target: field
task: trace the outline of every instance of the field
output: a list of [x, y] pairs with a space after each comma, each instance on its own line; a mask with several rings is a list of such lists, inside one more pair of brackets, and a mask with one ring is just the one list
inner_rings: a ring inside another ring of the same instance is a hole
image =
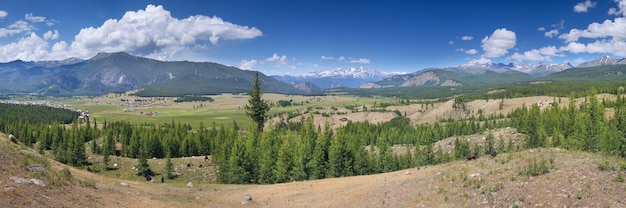
[[[159, 124], [177, 122], [190, 125], [197, 128], [202, 123], [206, 126], [218, 125], [223, 124], [227, 125], [234, 122], [245, 127], [251, 125], [251, 121], [245, 114], [245, 106], [248, 102], [248, 95], [242, 95], [225, 94], [210, 97], [214, 98], [214, 102], [186, 102], [176, 103], [173, 98], [144, 98], [125, 95], [111, 95], [92, 98], [82, 97], [70, 99], [49, 98], [54, 102], [68, 104], [74, 109], [89, 111], [92, 117], [101, 122], [127, 121], [133, 123], [154, 123]], [[372, 105], [377, 102], [396, 102], [389, 98], [361, 98], [349, 96], [306, 96], [275, 94], [264, 94], [263, 99], [275, 103], [281, 100], [291, 101], [295, 105], [283, 107], [276, 106], [272, 107], [268, 115], [277, 115], [290, 112], [303, 111], [309, 109], [351, 106]], [[149, 117], [148, 113], [152, 113]]]

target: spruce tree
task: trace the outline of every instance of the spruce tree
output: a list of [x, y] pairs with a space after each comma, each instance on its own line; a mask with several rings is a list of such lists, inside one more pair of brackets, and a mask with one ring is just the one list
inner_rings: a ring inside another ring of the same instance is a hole
[[266, 114], [269, 110], [270, 106], [261, 99], [262, 93], [260, 87], [259, 77], [259, 73], [257, 72], [254, 79], [252, 89], [249, 94], [250, 94], [249, 103], [245, 107], [246, 111], [246, 115], [252, 118], [252, 120], [256, 123], [257, 129], [259, 133], [263, 131], [264, 124], [267, 117]]
[[167, 151], [166, 154], [166, 158], [165, 171], [168, 179], [174, 179], [175, 177], [175, 175], [173, 173], [173, 164], [171, 160], [171, 151]]

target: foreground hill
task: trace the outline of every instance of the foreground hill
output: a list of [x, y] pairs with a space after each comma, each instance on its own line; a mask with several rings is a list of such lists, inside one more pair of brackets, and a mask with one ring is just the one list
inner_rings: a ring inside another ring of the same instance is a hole
[[[40, 93], [44, 95], [60, 96], [75, 95], [100, 95], [112, 92], [124, 92], [144, 88], [137, 94], [145, 96], [167, 96], [198, 95], [228, 93], [241, 93], [249, 91], [256, 72], [243, 70], [215, 63], [178, 61], [165, 62], [131, 55], [123, 52], [116, 53], [100, 53], [87, 61], [75, 60], [65, 63], [24, 62], [18, 61], [0, 64], [0, 75], [3, 82], [0, 82], [0, 93]], [[299, 91], [291, 86], [261, 74], [259, 78], [262, 83], [263, 91], [267, 92], [288, 93], [298, 93]]]
[[[626, 203], [623, 198], [626, 188], [622, 173], [625, 163], [622, 159], [609, 158], [593, 154], [553, 148], [527, 150], [520, 152], [502, 153], [493, 158], [488, 156], [469, 161], [457, 161], [442, 165], [415, 168], [382, 174], [308, 181], [295, 181], [290, 183], [270, 185], [231, 185], [209, 184], [193, 180], [193, 188], [186, 185], [188, 181], [169, 181], [165, 183], [152, 183], [141, 180], [124, 180], [103, 176], [70, 167], [71, 176], [60, 177], [65, 165], [23, 153], [22, 149], [32, 151], [27, 148], [10, 143], [5, 136], [0, 136], [0, 171], [2, 175], [0, 182], [4, 187], [0, 196], [0, 207], [210, 207], [238, 207], [246, 195], [251, 195], [252, 201], [244, 206], [259, 207], [447, 207], [512, 207], [618, 207]], [[42, 179], [48, 186], [42, 187], [32, 184], [19, 184], [9, 180], [11, 176]], [[40, 164], [47, 171], [46, 175], [30, 171], [25, 167], [30, 164]], [[482, 137], [478, 134], [470, 137]]]

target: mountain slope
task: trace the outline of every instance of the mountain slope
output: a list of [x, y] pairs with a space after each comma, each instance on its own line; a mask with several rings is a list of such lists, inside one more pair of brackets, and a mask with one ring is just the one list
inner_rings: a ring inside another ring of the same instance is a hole
[[[76, 95], [99, 95], [114, 92], [124, 92], [141, 88], [145, 88], [145, 92], [140, 92], [139, 95], [164, 96], [176, 96], [192, 94], [196, 95], [226, 93], [240, 93], [249, 91], [253, 79], [256, 72], [243, 70], [215, 63], [179, 61], [166, 62], [135, 56], [122, 52], [116, 53], [100, 53], [89, 60], [83, 61], [74, 59], [65, 61], [40, 63], [22, 62], [13, 62], [0, 64], [0, 73], [3, 83], [0, 83], [0, 93], [27, 93], [36, 92], [45, 95], [59, 96]], [[262, 83], [262, 89], [267, 92], [288, 93], [299, 93], [300, 91], [291, 86], [277, 81], [269, 77], [262, 75], [260, 79]]]
[[612, 58], [608, 56], [603, 56], [592, 61], [584, 62], [576, 66], [576, 68], [582, 68], [593, 67], [602, 66], [613, 65], [619, 61], [621, 61], [620, 60], [616, 58]]
[[446, 68], [442, 69], [427, 69], [415, 73], [403, 75], [398, 75], [376, 82], [361, 86], [364, 88], [368, 86], [372, 88], [403, 87], [416, 86], [466, 86], [485, 85], [496, 84], [513, 83], [530, 80], [532, 76], [521, 72], [510, 70], [503, 70], [481, 69], [473, 69], [469, 72], [463, 68]]
[[572, 82], [591, 81], [621, 81], [626, 80], [626, 65], [604, 65], [606, 66], [601, 66], [581, 68], [574, 68], [568, 69], [564, 71], [552, 74], [545, 77], [539, 78], [539, 80], [552, 81]]

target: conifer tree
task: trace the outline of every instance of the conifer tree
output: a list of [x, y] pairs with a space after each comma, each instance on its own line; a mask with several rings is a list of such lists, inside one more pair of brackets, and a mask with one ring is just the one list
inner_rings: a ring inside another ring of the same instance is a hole
[[262, 93], [260, 87], [259, 77], [259, 73], [257, 72], [254, 79], [252, 89], [249, 94], [250, 94], [249, 103], [245, 107], [246, 111], [246, 115], [252, 118], [252, 120], [256, 123], [257, 131], [259, 133], [263, 131], [265, 121], [267, 117], [266, 114], [269, 111], [270, 107], [267, 103], [262, 100]]
[[168, 179], [174, 179], [175, 177], [173, 173], [173, 164], [171, 158], [171, 151], [167, 151], [166, 154], [166, 158], [165, 171]]

